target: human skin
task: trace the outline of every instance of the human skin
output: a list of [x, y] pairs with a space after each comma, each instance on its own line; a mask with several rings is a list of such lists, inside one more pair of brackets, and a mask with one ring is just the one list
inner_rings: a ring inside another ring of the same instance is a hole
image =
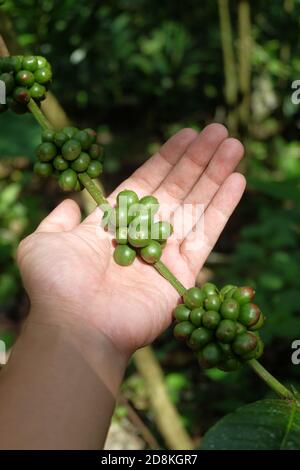
[[[103, 445], [119, 387], [129, 358], [135, 350], [150, 343], [170, 325], [173, 309], [180, 298], [176, 290], [151, 267], [138, 259], [129, 267], [122, 267], [113, 262], [113, 241], [100, 227], [102, 212], [99, 208], [81, 222], [80, 209], [74, 201], [66, 199], [45, 218], [34, 233], [20, 243], [17, 259], [24, 285], [30, 299], [31, 307], [28, 318], [8, 363], [0, 375], [0, 448], [95, 449]], [[156, 196], [161, 204], [203, 204], [204, 212], [197, 223], [203, 224], [204, 232], [192, 250], [188, 249], [188, 236], [182, 239], [172, 236], [163, 252], [162, 260], [186, 287], [194, 285], [196, 275], [208, 256], [245, 189], [244, 176], [233, 172], [243, 155], [243, 146], [238, 140], [228, 137], [227, 130], [221, 124], [210, 124], [200, 134], [190, 128], [181, 130], [162, 146], [160, 150], [118, 187], [108, 199], [113, 204], [119, 191], [126, 188], [135, 190], [140, 197], [149, 194]]]

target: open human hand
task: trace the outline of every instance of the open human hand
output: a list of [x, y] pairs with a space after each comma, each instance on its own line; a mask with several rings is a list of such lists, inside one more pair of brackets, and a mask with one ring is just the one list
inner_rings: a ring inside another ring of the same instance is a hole
[[[31, 300], [32, 317], [38, 312], [38, 321], [69, 326], [84, 324], [96, 329], [110, 340], [118, 350], [128, 355], [138, 348], [151, 342], [170, 324], [172, 311], [179, 298], [178, 293], [155, 269], [137, 258], [130, 267], [122, 267], [114, 263], [112, 238], [101, 228], [102, 211], [98, 208], [82, 222], [79, 206], [73, 200], [65, 200], [44, 219], [35, 232], [22, 241], [18, 250], [18, 262], [25, 287]], [[195, 277], [207, 258], [229, 218], [239, 201], [245, 188], [245, 178], [234, 170], [243, 155], [243, 146], [237, 139], [229, 138], [225, 127], [219, 124], [210, 124], [200, 134], [191, 129], [183, 129], [167, 141], [156, 154], [137, 170], [110, 195], [109, 200], [113, 204], [118, 192], [123, 189], [133, 189], [140, 197], [150, 194], [156, 196], [161, 204], [176, 206], [175, 213], [184, 204], [203, 204], [203, 212], [197, 221], [190, 221], [190, 227], [185, 227], [185, 237], [173, 235], [164, 250], [162, 260], [186, 287], [194, 285]], [[200, 224], [204, 227], [191, 251], [188, 246], [189, 233], [195, 229], [195, 224]]]

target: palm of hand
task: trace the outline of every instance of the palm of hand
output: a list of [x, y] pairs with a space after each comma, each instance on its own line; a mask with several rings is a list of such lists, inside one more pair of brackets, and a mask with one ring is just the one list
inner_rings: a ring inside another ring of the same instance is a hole
[[[100, 227], [102, 213], [98, 209], [79, 225], [80, 214], [78, 206], [72, 201], [66, 200], [44, 220], [36, 231], [21, 244], [18, 255], [22, 276], [33, 306], [51, 305], [52, 318], [46, 321], [73, 322], [79, 319], [96, 328], [110, 338], [118, 349], [130, 353], [139, 347], [152, 341], [168, 326], [171, 320], [171, 313], [179, 298], [178, 294], [172, 286], [158, 274], [156, 270], [138, 259], [129, 267], [124, 268], [115, 263], [112, 256], [113, 246], [110, 238]], [[167, 142], [158, 154], [154, 155], [110, 196], [111, 203], [119, 191], [125, 188], [133, 189], [141, 196], [152, 193], [164, 204], [203, 203], [205, 211], [204, 240], [198, 240], [198, 251], [188, 251], [186, 240], [172, 237], [164, 251], [162, 260], [187, 288], [193, 285], [196, 274], [203, 264], [226, 222], [241, 196], [244, 189], [244, 181], [241, 175], [231, 173], [244, 153], [241, 144], [234, 139], [228, 139], [225, 128], [219, 125], [210, 125], [200, 135], [189, 129], [182, 130]]]

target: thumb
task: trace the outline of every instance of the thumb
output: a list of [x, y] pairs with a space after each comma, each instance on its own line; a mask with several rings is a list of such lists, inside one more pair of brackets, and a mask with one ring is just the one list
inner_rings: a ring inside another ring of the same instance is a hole
[[40, 224], [37, 228], [35, 232], [59, 232], [68, 231], [74, 229], [80, 222], [81, 218], [81, 214], [80, 209], [77, 203], [70, 199], [66, 199], [55, 208]]

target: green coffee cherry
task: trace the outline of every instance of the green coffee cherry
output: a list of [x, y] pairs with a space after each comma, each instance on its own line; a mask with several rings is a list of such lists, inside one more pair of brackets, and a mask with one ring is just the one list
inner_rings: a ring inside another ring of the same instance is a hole
[[187, 341], [194, 330], [196, 328], [188, 321], [182, 321], [175, 326], [173, 333], [175, 338], [182, 341]]
[[91, 160], [86, 171], [88, 175], [92, 178], [98, 178], [103, 171], [103, 169], [102, 164], [98, 161], [93, 160], [92, 162]]
[[261, 313], [259, 317], [259, 319], [254, 325], [249, 328], [250, 331], [254, 331], [258, 330], [263, 327], [265, 320], [265, 318], [262, 313]]
[[220, 322], [221, 321], [221, 317], [219, 313], [215, 311], [207, 311], [203, 314], [202, 319], [202, 323], [207, 329], [211, 330], [215, 330]]
[[247, 329], [244, 325], [239, 322], [236, 322], [236, 334], [238, 335], [247, 331]]
[[131, 205], [135, 204], [138, 204], [139, 200], [138, 196], [135, 192], [131, 190], [126, 189], [122, 191], [117, 195], [117, 204], [123, 204], [127, 205], [128, 209]]
[[229, 284], [227, 285], [225, 285], [220, 291], [220, 295], [224, 298], [227, 293], [229, 293], [232, 289], [236, 289], [236, 286]]
[[30, 89], [29, 90], [30, 96], [35, 99], [40, 101], [44, 99], [46, 94], [46, 89], [44, 86], [37, 83], [34, 83]]
[[39, 83], [43, 85], [46, 84], [51, 81], [52, 77], [52, 73], [50, 67], [42, 67], [35, 71], [33, 80], [35, 80]]
[[34, 163], [34, 172], [38, 175], [43, 177], [47, 177], [51, 175], [53, 171], [52, 165], [48, 163], [40, 162], [41, 161]]
[[199, 307], [201, 307], [203, 303], [204, 297], [203, 293], [200, 288], [195, 287], [191, 287], [193, 288], [188, 289], [183, 296], [183, 299], [185, 304], [188, 308], [193, 309]]
[[34, 56], [24, 56], [22, 60], [22, 65], [23, 69], [31, 72], [35, 72], [37, 70], [38, 66], [38, 62], [36, 57]]
[[40, 56], [36, 56], [36, 57], [38, 68], [41, 68], [49, 66], [49, 64], [46, 59], [45, 57]]
[[181, 322], [184, 321], [188, 321], [190, 316], [191, 311], [183, 304], [178, 304], [180, 305], [177, 305], [173, 312], [173, 315], [176, 320]]
[[15, 73], [21, 70], [22, 66], [22, 56], [10, 56], [6, 57], [2, 57], [0, 63], [0, 69], [4, 72], [15, 72]]
[[127, 244], [128, 242], [128, 228], [126, 227], [118, 227], [116, 230], [116, 240], [118, 244], [123, 245]]
[[80, 154], [82, 149], [81, 150], [81, 146], [79, 142], [73, 139], [69, 139], [62, 147], [62, 155], [66, 160], [71, 161], [75, 160]]
[[208, 344], [197, 354], [197, 356], [200, 364], [205, 368], [210, 368], [214, 367], [218, 365], [222, 359], [222, 351], [218, 344], [212, 342]]
[[36, 150], [36, 154], [38, 159], [43, 162], [48, 162], [50, 161], [56, 156], [57, 152], [56, 146], [53, 143], [49, 142], [44, 142], [39, 145]]
[[75, 127], [71, 126], [68, 126], [63, 128], [63, 132], [70, 138], [68, 139], [72, 139], [74, 136], [78, 131], [79, 130]]
[[14, 100], [19, 103], [22, 104], [26, 105], [30, 100], [30, 94], [26, 87], [17, 87], [14, 89], [13, 96]]
[[[135, 206], [131, 206], [128, 212], [129, 216], [130, 224], [132, 228], [141, 226], [150, 228], [154, 222], [153, 221], [153, 217], [151, 213], [147, 211], [148, 212], [142, 212], [142, 214], [139, 210], [139, 214], [136, 216], [132, 215], [132, 211], [134, 215], [135, 213], [136, 215]], [[153, 239], [152, 235], [152, 231], [149, 230], [149, 237]]]
[[258, 359], [263, 354], [264, 346], [262, 340], [258, 336], [257, 340], [258, 340], [256, 348], [252, 351], [242, 356], [241, 359], [243, 362], [246, 361], [253, 359]]
[[29, 71], [25, 70], [21, 70], [16, 74], [15, 79], [16, 83], [21, 86], [27, 87], [28, 88], [32, 87], [35, 81], [34, 75]]
[[134, 261], [136, 257], [136, 252], [130, 246], [126, 245], [119, 245], [115, 248], [113, 256], [115, 261], [118, 265], [124, 266], [128, 266], [131, 265]]
[[213, 337], [213, 332], [203, 327], [199, 327], [194, 330], [191, 335], [187, 343], [189, 347], [195, 351], [196, 351], [202, 348], [211, 341]]
[[79, 142], [83, 150], [87, 150], [91, 147], [92, 143], [92, 139], [90, 135], [86, 131], [82, 130], [79, 130], [74, 136], [73, 138]]
[[139, 202], [143, 207], [144, 205], [145, 210], [147, 210], [151, 211], [153, 215], [158, 211], [159, 207], [159, 203], [156, 197], [152, 196], [144, 196]]
[[220, 308], [220, 312], [223, 317], [224, 318], [233, 320], [237, 320], [239, 316], [239, 310], [240, 308], [238, 303], [236, 300], [229, 298], [231, 299], [225, 299], [222, 303]]
[[54, 142], [56, 146], [61, 148], [67, 140], [69, 140], [68, 136], [62, 131], [57, 131], [59, 132], [55, 132], [54, 137]]
[[254, 333], [250, 332], [246, 332], [241, 334], [237, 336], [236, 337], [233, 343], [233, 351], [237, 354], [241, 356], [242, 356], [249, 353], [255, 349], [257, 345], [258, 339], [256, 335]]
[[90, 157], [87, 153], [83, 152], [81, 152], [79, 156], [71, 163], [71, 168], [78, 173], [86, 171], [90, 163]]
[[223, 341], [218, 341], [218, 344], [222, 351], [223, 355], [223, 356], [225, 359], [226, 360], [235, 356], [232, 350], [231, 344], [222, 342]]
[[116, 227], [127, 227], [128, 225], [128, 215], [127, 208], [124, 206], [118, 206], [115, 210], [116, 223]]
[[2, 70], [4, 72], [9, 72], [13, 71], [13, 67], [10, 60], [10, 57], [0, 57], [0, 70]]
[[138, 227], [132, 226], [130, 223], [128, 231], [128, 238], [129, 244], [136, 248], [142, 248], [146, 246], [150, 243], [150, 235], [148, 227], [140, 226], [142, 227]]
[[255, 295], [255, 290], [250, 287], [238, 287], [233, 294], [232, 298], [234, 298], [239, 304], [241, 306], [250, 302], [252, 302], [253, 299]]
[[54, 159], [53, 161], [53, 165], [55, 169], [59, 171], [63, 171], [67, 169], [69, 166], [68, 162], [66, 160], [65, 161], [61, 155], [57, 155]]
[[229, 288], [226, 293], [224, 295], [224, 299], [228, 299], [232, 298], [234, 294], [237, 289], [237, 287], [236, 286], [232, 286], [230, 290]]
[[101, 146], [95, 143], [94, 145], [93, 143], [89, 149], [89, 153], [91, 158], [94, 159], [100, 159], [103, 151]]
[[202, 308], [204, 307], [198, 307], [194, 309], [193, 309], [190, 314], [190, 321], [197, 327], [201, 326], [202, 322], [202, 317], [205, 312], [206, 311]]
[[213, 295], [209, 295], [204, 301], [204, 306], [206, 309], [207, 310], [211, 310], [218, 311], [221, 305], [221, 299], [219, 295], [217, 294], [211, 294]]
[[229, 343], [235, 339], [237, 327], [236, 329], [236, 322], [232, 320], [228, 319], [223, 319], [225, 320], [221, 320], [217, 328], [216, 333], [216, 337], [221, 341], [224, 343]]
[[261, 313], [260, 310], [257, 305], [251, 303], [247, 303], [242, 306], [240, 311], [239, 318], [240, 323], [241, 323], [247, 327], [252, 327], [257, 324], [260, 318]]
[[161, 242], [163, 242], [167, 240], [169, 236], [171, 236], [173, 232], [173, 228], [171, 224], [168, 222], [164, 221], [161, 221], [154, 223], [152, 229], [152, 239]]
[[23, 59], [21, 55], [16, 55], [18, 56], [11, 56], [9, 57], [12, 68], [12, 71], [16, 73], [22, 69], [22, 61]]
[[54, 137], [55, 131], [48, 129], [44, 130], [43, 129], [42, 136], [42, 141], [45, 142], [49, 142], [53, 143], [54, 141]]
[[90, 136], [91, 144], [94, 144], [96, 142], [97, 138], [97, 133], [94, 129], [90, 128], [87, 128], [83, 130]]
[[59, 184], [62, 190], [66, 191], [70, 191], [75, 189], [77, 182], [77, 174], [72, 169], [68, 168], [68, 169], [62, 172], [59, 177]]
[[143, 260], [148, 263], [153, 264], [160, 260], [162, 254], [162, 250], [161, 245], [157, 242], [153, 240], [149, 242], [149, 244], [141, 249], [140, 254]]
[[202, 291], [204, 292], [205, 296], [207, 296], [214, 295], [218, 293], [218, 290], [215, 284], [211, 283], [205, 283], [202, 287]]

